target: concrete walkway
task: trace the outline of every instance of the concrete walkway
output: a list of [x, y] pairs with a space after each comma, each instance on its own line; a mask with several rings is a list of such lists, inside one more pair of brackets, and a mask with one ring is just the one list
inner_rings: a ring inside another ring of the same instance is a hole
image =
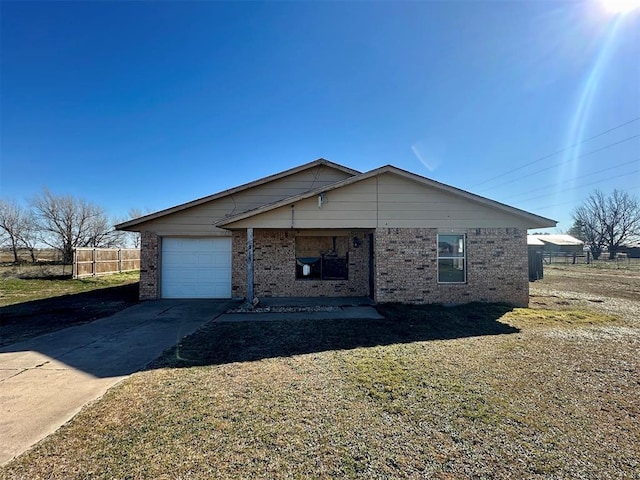
[[0, 348], [0, 465], [4, 464], [56, 430], [74, 416], [88, 402], [100, 397], [112, 386], [133, 373], [140, 370], [183, 337], [192, 333], [205, 323], [218, 316], [233, 304], [228, 301], [196, 300], [162, 300], [138, 304], [109, 317], [87, 324], [66, 329]]

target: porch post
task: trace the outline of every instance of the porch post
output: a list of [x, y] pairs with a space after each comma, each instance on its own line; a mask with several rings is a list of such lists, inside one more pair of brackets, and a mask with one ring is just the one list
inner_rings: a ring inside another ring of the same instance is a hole
[[252, 302], [254, 298], [254, 267], [253, 258], [254, 254], [253, 249], [253, 228], [247, 228], [247, 245], [246, 249], [247, 267], [247, 301]]

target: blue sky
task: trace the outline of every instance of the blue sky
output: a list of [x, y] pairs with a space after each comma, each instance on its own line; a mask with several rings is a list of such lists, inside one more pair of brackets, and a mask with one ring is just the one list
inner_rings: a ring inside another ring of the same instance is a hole
[[518, 1], [386, 2], [13, 2], [1, 1], [0, 195], [23, 202], [46, 186], [55, 193], [75, 195], [105, 207], [112, 215], [124, 218], [130, 208], [155, 211], [226, 189], [321, 157], [364, 171], [389, 164], [555, 219], [563, 231], [571, 226], [570, 213], [595, 187], [610, 193], [615, 187], [640, 196], [640, 9], [623, 16], [608, 13], [599, 2], [522, 2]]

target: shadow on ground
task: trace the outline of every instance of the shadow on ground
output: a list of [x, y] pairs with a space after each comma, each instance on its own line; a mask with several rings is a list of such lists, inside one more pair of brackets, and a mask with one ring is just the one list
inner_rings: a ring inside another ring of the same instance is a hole
[[119, 286], [103, 288], [87, 292], [60, 296], [41, 300], [36, 300], [8, 306], [0, 307], [0, 346], [6, 345], [65, 328], [82, 324], [111, 315], [138, 302], [139, 282], [130, 284]]
[[385, 318], [381, 320], [290, 320], [250, 322], [210, 322], [191, 336], [184, 339], [177, 345], [151, 364], [149, 368], [204, 366], [288, 356], [334, 350], [339, 350], [423, 341], [452, 339], [476, 336], [509, 334], [518, 333], [519, 329], [500, 321], [502, 316], [513, 309], [509, 306], [498, 304], [472, 304], [455, 307], [429, 306], [415, 306], [387, 304], [378, 306], [378, 310]]

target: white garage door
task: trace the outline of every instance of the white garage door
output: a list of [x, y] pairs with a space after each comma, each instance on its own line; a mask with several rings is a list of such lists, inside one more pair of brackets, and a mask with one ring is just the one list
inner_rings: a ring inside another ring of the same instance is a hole
[[163, 298], [231, 298], [231, 237], [218, 237], [216, 238], [162, 238], [162, 277], [161, 286]]

